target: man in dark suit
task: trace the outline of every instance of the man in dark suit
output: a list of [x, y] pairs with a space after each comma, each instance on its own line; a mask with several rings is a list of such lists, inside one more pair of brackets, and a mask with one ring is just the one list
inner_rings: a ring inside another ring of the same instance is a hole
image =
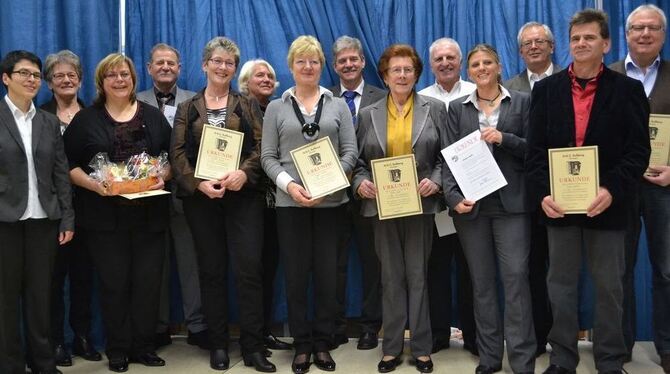
[[[632, 183], [641, 177], [646, 168], [650, 152], [648, 131], [649, 105], [640, 82], [608, 69], [601, 61], [610, 48], [609, 32], [606, 14], [599, 10], [588, 9], [575, 13], [570, 22], [570, 51], [574, 61], [568, 68], [536, 83], [532, 95], [526, 168], [532, 205], [540, 205], [544, 214], [541, 219], [547, 224], [549, 251], [548, 289], [553, 315], [553, 325], [548, 337], [552, 350], [549, 368], [543, 373], [550, 374], [574, 373], [579, 359], [576, 336], [578, 332], [578, 278], [583, 254], [593, 280], [595, 292], [594, 355], [597, 370], [601, 373], [620, 373], [626, 352], [621, 325], [621, 313], [623, 293], [621, 280], [624, 266], [624, 235]], [[587, 209], [587, 213], [566, 215], [550, 194], [548, 163], [548, 149], [575, 146], [598, 146], [599, 184], [597, 195]]]
[[[534, 325], [537, 344], [537, 356], [546, 352], [547, 336], [551, 327], [552, 321], [551, 310], [547, 293], [546, 279], [548, 264], [548, 249], [546, 228], [538, 222], [539, 207], [533, 207], [531, 226], [531, 248], [529, 260], [529, 274]], [[561, 68], [553, 64], [552, 57], [554, 50], [554, 37], [550, 28], [546, 25], [536, 22], [528, 22], [521, 27], [517, 37], [520, 54], [526, 65], [526, 69], [517, 75], [503, 83], [506, 88], [530, 93], [536, 81], [560, 71]]]
[[[666, 165], [651, 165], [655, 171], [639, 182], [640, 193], [631, 202], [628, 228], [626, 232], [625, 269], [623, 280], [624, 297], [623, 310], [623, 329], [627, 352], [626, 362], [632, 360], [632, 351], [636, 336], [636, 324], [634, 272], [637, 256], [638, 241], [640, 234], [640, 212], [644, 218], [647, 234], [649, 254], [653, 273], [653, 323], [656, 348], [661, 358], [661, 365], [666, 373], [670, 373], [670, 323], [667, 318], [670, 308], [670, 240], [670, 232], [667, 228], [667, 223], [670, 216], [670, 167]], [[626, 38], [629, 52], [626, 58], [610, 65], [611, 69], [642, 82], [649, 101], [651, 113], [670, 115], [670, 62], [660, 59], [660, 53], [665, 39], [666, 17], [664, 11], [652, 4], [644, 4], [632, 11], [626, 21]]]
[[[376, 348], [378, 344], [377, 334], [381, 326], [381, 298], [379, 261], [375, 252], [370, 219], [360, 216], [360, 201], [350, 198], [347, 209], [349, 221], [341, 225], [346, 232], [342, 235], [343, 241], [339, 248], [337, 278], [338, 318], [334, 344], [338, 345], [347, 342], [345, 313], [346, 307], [345, 301], [348, 258], [350, 243], [354, 243], [359, 252], [362, 267], [363, 289], [363, 302], [360, 320], [361, 334], [356, 348], [364, 350]], [[347, 102], [356, 126], [357, 114], [359, 110], [385, 97], [387, 92], [364, 82], [362, 74], [365, 66], [365, 58], [361, 43], [358, 39], [348, 36], [342, 36], [336, 40], [333, 46], [334, 68], [340, 79], [340, 84], [330, 88], [334, 96], [341, 97]]]
[[[171, 199], [171, 213], [169, 243], [163, 269], [158, 322], [155, 343], [157, 348], [172, 343], [169, 331], [170, 313], [170, 248], [174, 248], [182, 294], [182, 303], [185, 323], [188, 330], [187, 343], [197, 345], [203, 348], [207, 348], [207, 327], [201, 309], [200, 291], [197, 261], [192, 236], [184, 216], [181, 200], [176, 198], [176, 194], [174, 190]], [[137, 99], [160, 109], [172, 125], [178, 104], [194, 96], [194, 92], [182, 89], [177, 86], [177, 82], [180, 72], [180, 54], [173, 46], [158, 42], [151, 50], [147, 68], [153, 82], [153, 88], [137, 93]], [[172, 189], [177, 186], [172, 183]]]
[[34, 373], [61, 373], [56, 368], [53, 345], [50, 336], [50, 293], [53, 268], [58, 245], [70, 242], [74, 233], [74, 212], [72, 206], [68, 166], [60, 131], [60, 123], [56, 117], [34, 106], [33, 100], [41, 85], [41, 60], [32, 53], [25, 51], [12, 51], [7, 54], [0, 64], [0, 69], [7, 94], [0, 102], [0, 244], [0, 344], [0, 372], [4, 374], [25, 373], [25, 361], [21, 348], [19, 311], [22, 310], [26, 328], [25, 337], [30, 349], [29, 365]]

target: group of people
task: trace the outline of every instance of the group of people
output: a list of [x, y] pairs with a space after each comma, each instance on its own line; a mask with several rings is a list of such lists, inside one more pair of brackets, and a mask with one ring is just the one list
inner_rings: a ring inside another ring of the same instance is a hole
[[[641, 215], [645, 222], [653, 271], [655, 344], [665, 373], [670, 373], [670, 327], [665, 319], [670, 287], [668, 256], [670, 166], [648, 165], [650, 150], [648, 122], [650, 114], [670, 114], [669, 71], [660, 55], [667, 24], [663, 10], [644, 4], [633, 11], [626, 20], [627, 58], [608, 67], [601, 63], [610, 46], [607, 14], [591, 9], [576, 12], [569, 25], [571, 63], [565, 70], [553, 64], [554, 38], [548, 26], [530, 21], [518, 31], [519, 52], [528, 69], [503, 83], [502, 64], [494, 46], [477, 44], [464, 57], [456, 40], [441, 37], [430, 46], [430, 66], [437, 82], [417, 93], [416, 84], [425, 67], [414, 47], [404, 44], [392, 44], [382, 53], [376, 69], [387, 90], [370, 85], [361, 78], [366, 62], [360, 40], [343, 35], [333, 45], [333, 66], [341, 81], [331, 89], [318, 85], [326, 62], [320, 42], [312, 36], [299, 36], [289, 47], [287, 62], [295, 84], [271, 101], [279, 85], [273, 67], [263, 59], [247, 61], [239, 71], [238, 93], [230, 87], [240, 64], [240, 49], [230, 38], [214, 37], [201, 52], [206, 85], [197, 93], [178, 88], [180, 53], [168, 44], [156, 44], [146, 65], [154, 86], [137, 94], [137, 72], [130, 58], [114, 52], [99, 62], [94, 77], [97, 96], [88, 108], [76, 95], [83, 81], [79, 58], [68, 50], [47, 56], [43, 72], [40, 58], [27, 51], [8, 52], [0, 66], [7, 94], [0, 104], [0, 237], [4, 244], [0, 252], [0, 372], [24, 373], [26, 363], [34, 373], [59, 373], [57, 366], [73, 365], [63, 336], [63, 282], [69, 276], [71, 293], [70, 324], [75, 334], [71, 352], [87, 360], [102, 360], [90, 341], [90, 304], [92, 268], [98, 273], [109, 370], [124, 373], [132, 361], [148, 366], [166, 365], [155, 349], [170, 342], [167, 288], [170, 252], [175, 252], [189, 343], [210, 351], [210, 366], [217, 371], [229, 369], [228, 280], [233, 278], [238, 295], [240, 344], [244, 364], [262, 372], [276, 372], [269, 349], [294, 349], [292, 372], [307, 373], [312, 363], [321, 370], [334, 371], [337, 365], [329, 351], [348, 341], [344, 306], [350, 243], [358, 249], [363, 269], [363, 298], [358, 349], [374, 349], [383, 327], [382, 356], [376, 369], [385, 374], [403, 363], [405, 331], [409, 326], [411, 362], [420, 373], [433, 372], [431, 354], [449, 347], [451, 319], [451, 261], [457, 260], [459, 313], [465, 348], [480, 358], [475, 374], [490, 374], [501, 370], [504, 348], [514, 373], [534, 373], [536, 357], [552, 347], [548, 374], [574, 374], [578, 363], [578, 280], [583, 256], [595, 285], [594, 357], [599, 373], [621, 373], [623, 363], [630, 361], [635, 337], [632, 280]], [[568, 214], [551, 198], [547, 149], [598, 145], [600, 188], [586, 214]], [[129, 201], [113, 194], [108, 185], [90, 177], [92, 157], [103, 151], [116, 163], [143, 152], [155, 156], [167, 150], [171, 165], [160, 173], [150, 190], [169, 189], [174, 193]], [[423, 214], [379, 221], [371, 163], [374, 159], [414, 154]], [[478, 201], [467, 200], [440, 151], [478, 129], [508, 184]], [[328, 136], [352, 187], [313, 199], [301, 180], [290, 151]], [[194, 177], [204, 125], [208, 124], [244, 133], [239, 168], [211, 181]], [[279, 259], [284, 265], [291, 345], [272, 335], [272, 289]], [[457, 232], [439, 236], [434, 219], [447, 208]], [[54, 98], [38, 110], [32, 102], [44, 76]], [[20, 313], [25, 323], [26, 356], [20, 348]], [[469, 81], [460, 78], [464, 62]]]

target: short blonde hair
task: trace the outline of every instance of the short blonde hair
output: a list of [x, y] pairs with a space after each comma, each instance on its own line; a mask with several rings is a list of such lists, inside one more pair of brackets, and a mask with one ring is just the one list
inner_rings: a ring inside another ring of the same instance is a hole
[[235, 61], [235, 67], [239, 66], [240, 56], [240, 50], [236, 43], [230, 39], [226, 37], [217, 36], [210, 40], [206, 45], [203, 50], [203, 54], [202, 61], [203, 64], [207, 63], [213, 54], [216, 49], [219, 48], [233, 56]]
[[248, 61], [244, 63], [240, 70], [238, 81], [238, 88], [240, 92], [245, 95], [249, 94], [248, 86], [248, 82], [251, 77], [253, 73], [254, 68], [258, 65], [262, 65], [266, 66], [272, 76], [275, 80], [274, 91], [279, 87], [279, 83], [277, 79], [276, 73], [273, 67], [266, 61], [262, 59], [254, 59]]
[[295, 56], [305, 54], [316, 54], [318, 57], [322, 66], [326, 65], [325, 64], [325, 56], [320, 43], [314, 36], [308, 35], [301, 35], [294, 40], [291, 44], [288, 53], [287, 60], [289, 69], [291, 69], [295, 58]]
[[103, 58], [98, 64], [95, 71], [95, 83], [97, 95], [94, 101], [94, 105], [103, 105], [106, 101], [106, 95], [104, 91], [104, 83], [105, 75], [113, 68], [120, 66], [125, 62], [128, 66], [131, 75], [132, 83], [132, 90], [129, 99], [131, 103], [134, 103], [136, 99], [137, 76], [135, 67], [133, 61], [128, 57], [120, 53], [112, 53]]

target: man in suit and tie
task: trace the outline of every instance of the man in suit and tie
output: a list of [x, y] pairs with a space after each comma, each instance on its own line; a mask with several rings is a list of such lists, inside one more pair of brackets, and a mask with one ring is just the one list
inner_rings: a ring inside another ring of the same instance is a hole
[[[360, 320], [361, 334], [356, 348], [363, 350], [372, 349], [378, 346], [378, 332], [381, 327], [381, 307], [380, 268], [379, 261], [375, 252], [370, 219], [360, 216], [360, 200], [349, 198], [348, 208], [350, 221], [342, 225], [345, 232], [338, 254], [337, 288], [338, 308], [338, 315], [336, 332], [333, 344], [338, 345], [347, 342], [345, 313], [346, 307], [345, 301], [348, 257], [350, 242], [354, 242], [359, 251], [362, 266], [363, 290], [363, 304]], [[339, 85], [330, 88], [334, 96], [343, 98], [349, 106], [356, 128], [357, 114], [359, 110], [386, 97], [386, 91], [365, 82], [363, 78], [363, 70], [365, 66], [365, 58], [360, 40], [346, 35], [337, 39], [333, 45], [334, 68], [340, 79]]]
[[[649, 257], [652, 264], [653, 278], [653, 323], [656, 349], [661, 358], [661, 365], [666, 373], [670, 373], [670, 322], [667, 317], [670, 312], [670, 231], [667, 226], [670, 218], [670, 166], [664, 165], [652, 165], [652, 173], [639, 182], [640, 193], [632, 201], [626, 238], [624, 283], [623, 324], [624, 337], [628, 351], [626, 361], [632, 360], [632, 351], [636, 336], [636, 327], [634, 272], [637, 256], [638, 241], [640, 233], [640, 212], [644, 220], [648, 242]], [[670, 114], [670, 63], [659, 56], [664, 43], [667, 23], [665, 12], [653, 4], [643, 4], [631, 12], [626, 21], [626, 37], [628, 52], [626, 58], [609, 65], [611, 69], [642, 82], [653, 114]]]
[[[620, 373], [626, 350], [621, 325], [623, 293], [622, 280], [624, 265], [624, 240], [629, 202], [634, 193], [631, 187], [642, 175], [647, 167], [650, 151], [648, 127], [649, 106], [642, 83], [613, 71], [602, 64], [603, 56], [611, 49], [607, 15], [600, 10], [588, 9], [575, 13], [570, 22], [570, 52], [574, 62], [567, 68], [536, 83], [532, 93], [526, 167], [531, 203], [541, 207], [543, 214], [541, 218], [547, 226], [549, 249], [548, 291], [553, 315], [553, 324], [548, 337], [552, 350], [549, 366], [544, 374], [559, 374], [574, 373], [579, 360], [576, 337], [579, 329], [578, 318], [578, 282], [583, 256], [593, 280], [595, 297], [594, 342], [593, 349], [596, 369], [601, 373]], [[586, 209], [586, 214], [565, 214], [563, 207], [554, 200], [550, 192], [548, 149], [580, 146], [598, 146], [599, 185], [596, 196]]]
[[[547, 291], [546, 280], [548, 265], [548, 249], [546, 228], [538, 221], [539, 207], [533, 207], [531, 226], [531, 248], [529, 260], [529, 272], [533, 317], [537, 346], [537, 356], [546, 353], [547, 336], [552, 324], [552, 318]], [[528, 22], [521, 27], [517, 37], [520, 54], [527, 67], [520, 74], [502, 83], [506, 88], [530, 93], [536, 81], [562, 70], [559, 66], [553, 64], [552, 59], [554, 48], [554, 39], [552, 31], [547, 25], [536, 22]]]
[[55, 116], [35, 107], [33, 100], [41, 85], [41, 61], [35, 54], [25, 51], [12, 51], [7, 54], [0, 64], [0, 71], [7, 94], [0, 102], [0, 244], [0, 344], [0, 372], [10, 374], [25, 373], [25, 359], [21, 349], [20, 310], [26, 326], [25, 338], [30, 348], [30, 356], [27, 360], [33, 373], [61, 373], [56, 368], [53, 346], [50, 335], [50, 292], [55, 256], [59, 246], [71, 241], [74, 233], [74, 213], [71, 200], [71, 189], [68, 164], [60, 131], [60, 122]]
[[561, 68], [553, 64], [551, 58], [554, 51], [554, 38], [550, 28], [546, 25], [536, 22], [528, 22], [521, 27], [518, 34], [517, 39], [519, 47], [519, 52], [526, 65], [526, 69], [516, 76], [504, 82], [503, 85], [509, 89], [525, 92], [530, 92], [536, 82], [552, 74], [561, 70]]
[[[184, 216], [181, 202], [173, 191], [172, 195], [170, 233], [166, 259], [170, 258], [169, 249], [174, 248], [182, 294], [184, 318], [188, 331], [187, 343], [207, 348], [207, 327], [201, 310], [200, 289], [198, 275], [197, 261], [191, 233]], [[151, 50], [147, 68], [153, 82], [153, 88], [137, 93], [137, 99], [160, 109], [172, 125], [178, 104], [192, 97], [195, 93], [178, 87], [177, 82], [180, 72], [180, 53], [173, 47], [163, 43], [158, 43]], [[155, 342], [157, 347], [163, 346], [171, 343], [169, 328], [170, 316], [169, 281], [170, 269], [169, 262], [167, 259], [164, 265], [160, 299], [159, 315]], [[173, 189], [177, 184], [172, 184]]]
[[[461, 329], [463, 334], [463, 347], [474, 354], [478, 354], [476, 343], [471, 280], [468, 268], [458, 236], [455, 232], [440, 238], [435, 228], [433, 240], [433, 246], [428, 264], [428, 279], [431, 325], [433, 344], [432, 353], [449, 348], [451, 335], [452, 309], [451, 262], [454, 257], [458, 268], [458, 309]], [[451, 101], [460, 97], [471, 94], [476, 88], [475, 84], [461, 79], [462, 52], [458, 43], [453, 38], [441, 38], [434, 41], [429, 48], [430, 61], [431, 69], [435, 77], [435, 83], [417, 93], [435, 98], [445, 103], [447, 110]], [[442, 212], [444, 219], [451, 220], [453, 219]]]

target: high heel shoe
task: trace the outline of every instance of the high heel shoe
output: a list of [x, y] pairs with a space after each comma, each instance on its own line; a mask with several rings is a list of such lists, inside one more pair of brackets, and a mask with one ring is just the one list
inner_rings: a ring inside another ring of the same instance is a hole
[[296, 374], [303, 374], [308, 372], [311, 364], [310, 361], [310, 353], [304, 353], [300, 354], [295, 354], [292, 364], [292, 371]]
[[243, 357], [244, 365], [249, 367], [252, 366], [254, 367], [256, 371], [263, 372], [271, 373], [272, 372], [276, 372], [276, 366], [267, 360], [263, 352], [255, 352], [253, 353], [244, 355]]
[[315, 352], [314, 364], [320, 369], [326, 371], [334, 371], [336, 368], [336, 364], [328, 351], [321, 352]]

